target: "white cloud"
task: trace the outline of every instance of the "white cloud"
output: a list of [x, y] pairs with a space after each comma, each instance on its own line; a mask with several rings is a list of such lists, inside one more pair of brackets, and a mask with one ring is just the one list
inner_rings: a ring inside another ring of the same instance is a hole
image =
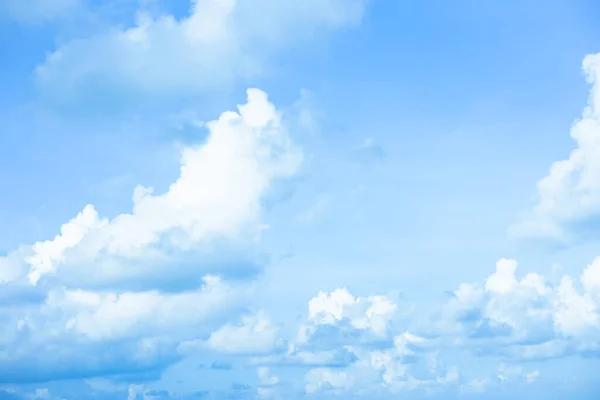
[[[440, 350], [440, 341], [425, 338], [407, 331], [394, 335], [390, 322], [398, 307], [386, 296], [355, 297], [343, 288], [330, 293], [321, 292], [309, 302], [307, 321], [301, 327], [295, 342], [290, 343], [287, 353], [251, 359], [250, 365], [280, 367], [288, 365], [311, 367], [305, 378], [305, 393], [312, 394], [329, 391], [340, 395], [357, 394], [372, 396], [410, 390], [429, 389], [455, 385], [461, 379], [456, 368], [445, 368], [436, 358], [435, 353]], [[422, 363], [428, 364], [428, 379], [417, 379], [414, 374], [422, 374]], [[378, 342], [373, 339], [383, 339]]]
[[261, 384], [262, 385], [267, 386], [271, 386], [275, 385], [279, 382], [279, 378], [276, 376], [272, 375], [270, 369], [267, 367], [259, 367], [257, 370], [258, 377]]
[[384, 336], [387, 332], [389, 324], [397, 309], [397, 305], [385, 296], [355, 297], [345, 289], [338, 289], [330, 293], [319, 292], [318, 295], [309, 301], [309, 314], [308, 318], [315, 326], [320, 325], [334, 325], [340, 322], [348, 321], [351, 326], [356, 329], [369, 331], [378, 336]]
[[30, 281], [35, 285], [42, 275], [53, 271], [55, 264], [65, 261], [65, 252], [79, 244], [89, 232], [95, 229], [101, 228], [106, 222], [99, 219], [98, 214], [93, 206], [87, 205], [75, 218], [61, 226], [61, 234], [56, 236], [54, 239], [35, 243], [32, 247], [32, 255], [24, 259], [32, 267], [29, 276]]
[[[137, 285], [135, 289], [119, 287], [119, 279], [131, 279], [130, 267], [141, 275], [148, 264], [164, 262], [176, 274], [176, 266], [170, 267], [171, 255], [185, 252], [218, 239], [235, 240], [250, 238], [261, 228], [261, 202], [270, 186], [279, 178], [285, 178], [295, 173], [302, 160], [301, 153], [292, 145], [280, 114], [261, 90], [249, 89], [247, 103], [206, 124], [209, 135], [202, 145], [184, 148], [182, 152], [180, 175], [164, 194], [154, 195], [151, 188], [138, 187], [133, 194], [133, 212], [119, 215], [112, 219], [101, 218], [93, 205], [86, 206], [76, 217], [64, 224], [56, 237], [21, 248], [0, 259], [0, 278], [5, 288], [25, 288], [40, 294], [37, 300], [21, 306], [7, 297], [0, 309], [4, 327], [0, 334], [0, 343], [11, 350], [0, 356], [0, 381], [13, 379], [32, 380], [66, 376], [74, 368], [83, 377], [99, 376], [106, 370], [117, 372], [135, 371], [139, 368], [158, 368], [178, 356], [176, 349], [181, 342], [199, 340], [212, 332], [208, 344], [215, 350], [228, 353], [268, 352], [280, 345], [277, 329], [264, 314], [244, 318], [239, 326], [229, 323], [240, 317], [241, 307], [247, 303], [253, 287], [245, 282], [232, 283], [226, 278], [207, 275], [198, 270], [193, 279], [203, 276], [203, 282], [189, 281], [187, 288], [169, 292]], [[111, 290], [82, 289], [75, 277], [86, 276], [93, 280], [102, 280], [105, 274], [113, 274], [117, 282]], [[34, 367], [28, 364], [41, 347], [49, 349], [44, 362]], [[29, 372], [7, 376], [8, 365], [22, 366]], [[99, 360], [107, 344], [113, 349]], [[49, 368], [52, 363], [58, 364], [56, 369]], [[79, 274], [69, 275], [75, 269]]]
[[505, 356], [516, 359], [554, 358], [563, 356], [572, 352], [596, 351], [600, 349], [598, 338], [600, 331], [600, 299], [595, 294], [595, 280], [598, 264], [597, 259], [585, 269], [580, 280], [583, 291], [577, 289], [574, 279], [568, 276], [563, 277], [557, 285], [550, 284], [542, 276], [532, 273], [527, 274], [520, 281], [516, 277], [517, 261], [502, 259], [497, 263], [495, 272], [487, 278], [484, 285], [462, 284], [447, 304], [441, 310], [441, 334], [457, 338], [462, 345], [493, 353], [500, 351]]
[[170, 94], [193, 94], [200, 90], [228, 83], [234, 78], [260, 71], [262, 61], [272, 49], [282, 46], [291, 40], [358, 23], [366, 6], [366, 0], [311, 0], [283, 2], [275, 0], [192, 0], [190, 15], [179, 20], [169, 14], [154, 18], [141, 12], [138, 16], [135, 26], [124, 29], [114, 29], [96, 36], [70, 41], [54, 51], [36, 71], [37, 80], [41, 89], [67, 101], [74, 101], [87, 92], [118, 90], [124, 87], [145, 93], [166, 96]]
[[227, 306], [238, 305], [242, 298], [246, 298], [248, 293], [235, 287], [230, 286], [213, 277], [205, 277], [205, 285], [196, 291], [173, 294], [163, 294], [156, 292], [103, 293], [72, 290], [51, 293], [45, 305], [50, 309], [60, 309], [66, 317], [66, 331], [74, 331], [78, 334], [92, 340], [106, 340], [127, 337], [151, 337], [168, 333], [171, 339], [176, 339], [181, 331], [189, 333], [189, 328], [198, 326], [203, 322], [227, 310]]
[[516, 380], [522, 380], [529, 384], [535, 382], [539, 378], [540, 374], [538, 370], [525, 371], [522, 366], [501, 364], [498, 369], [497, 374], [497, 378], [503, 383]]
[[496, 272], [487, 279], [485, 286], [486, 291], [499, 294], [506, 294], [515, 288], [518, 284], [515, 278], [515, 274], [517, 263], [515, 260], [511, 260], [501, 259], [496, 266]]
[[266, 315], [262, 312], [252, 316], [244, 316], [240, 324], [228, 324], [213, 332], [206, 342], [194, 342], [182, 344], [182, 349], [189, 351], [195, 347], [210, 349], [220, 353], [236, 355], [249, 355], [270, 354], [282, 348], [283, 344], [278, 327], [274, 325]]
[[594, 294], [599, 294], [600, 290], [600, 257], [596, 257], [593, 261], [584, 271], [581, 277], [581, 281], [586, 291], [590, 292]]
[[47, 388], [44, 388], [40, 389], [36, 389], [34, 396], [35, 399], [48, 399], [50, 396], [49, 390]]
[[556, 309], [554, 317], [554, 323], [557, 331], [567, 336], [578, 336], [593, 328], [600, 329], [600, 315], [598, 312], [598, 306], [594, 300], [586, 293], [580, 294], [575, 288], [573, 279], [569, 277], [563, 277], [557, 290], [558, 298], [556, 301]]
[[538, 370], [534, 370], [525, 374], [525, 379], [527, 383], [532, 383], [539, 379], [540, 375], [540, 374]]
[[[93, 206], [89, 205], [76, 217], [61, 228], [61, 234], [51, 240], [34, 244], [31, 255], [24, 260], [30, 265], [29, 280], [35, 285], [43, 275], [55, 272], [58, 266], [76, 264], [78, 268], [102, 258], [118, 257], [138, 259], [158, 256], [156, 246], [160, 245], [180, 249], [187, 249], [204, 240], [216, 237], [232, 237], [247, 229], [259, 229], [260, 202], [269, 187], [276, 179], [293, 175], [301, 163], [301, 154], [293, 147], [281, 122], [280, 114], [268, 100], [265, 93], [256, 89], [249, 89], [247, 104], [239, 106], [239, 112], [224, 112], [219, 119], [206, 124], [210, 134], [205, 144], [184, 149], [182, 153], [180, 176], [163, 195], [153, 195], [151, 188], [137, 187], [133, 196], [134, 207], [132, 213], [120, 215], [111, 220], [101, 219]], [[2, 259], [3, 279], [15, 278], [14, 268], [9, 268], [9, 259]]]
[[549, 174], [538, 182], [535, 203], [532, 209], [523, 214], [510, 230], [515, 235], [525, 237], [544, 237], [564, 241], [573, 240], [577, 234], [569, 227], [585, 224], [588, 219], [600, 218], [600, 53], [584, 57], [583, 68], [592, 87], [587, 106], [581, 118], [572, 126], [570, 134], [577, 144], [568, 159], [555, 162], [551, 167]]
[[8, 307], [1, 310], [4, 322], [0, 335], [0, 345], [8, 350], [0, 356], [0, 382], [32, 382], [74, 377], [87, 378], [100, 377], [108, 373], [135, 373], [148, 368], [161, 368], [178, 358], [176, 350], [179, 343], [206, 335], [226, 321], [237, 316], [239, 307], [251, 298], [251, 290], [246, 286], [232, 285], [207, 275], [204, 285], [196, 290], [175, 293], [143, 292], [96, 292], [62, 289], [53, 289], [43, 304], [33, 307]]
[[437, 354], [441, 351], [440, 342], [424, 338], [409, 332], [404, 332], [399, 334], [394, 338], [392, 347], [383, 348], [372, 350], [354, 346], [350, 347], [357, 357], [357, 361], [346, 369], [355, 380], [361, 380], [365, 390], [371, 391], [384, 390], [389, 393], [396, 393], [404, 391], [413, 391], [423, 389], [439, 389], [443, 387], [457, 385], [460, 381], [460, 375], [456, 367], [447, 368]]
[[305, 378], [307, 382], [305, 388], [305, 389], [308, 394], [312, 394], [321, 390], [340, 389], [348, 389], [353, 383], [353, 378], [343, 371], [336, 371], [325, 368], [318, 368], [316, 369], [312, 369], [306, 374]]
[[5, 257], [0, 257], [0, 284], [5, 283], [12, 282], [18, 279], [27, 271], [27, 265], [24, 260], [27, 253], [27, 249], [23, 248], [10, 253]]

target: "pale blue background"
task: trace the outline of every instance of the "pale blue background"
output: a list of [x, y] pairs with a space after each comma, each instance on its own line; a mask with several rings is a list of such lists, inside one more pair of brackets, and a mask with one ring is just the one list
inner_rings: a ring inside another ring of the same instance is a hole
[[[264, 76], [236, 80], [217, 90], [167, 100], [136, 98], [136, 93], [97, 92], [75, 104], [62, 105], [36, 87], [32, 72], [59, 43], [116, 25], [130, 25], [137, 3], [131, 0], [118, 6], [86, 4], [99, 15], [93, 24], [72, 19], [26, 22], [0, 9], [0, 250], [7, 253], [18, 246], [50, 238], [87, 203], [93, 203], [101, 214], [109, 217], [130, 209], [132, 188], [140, 183], [163, 191], [178, 175], [178, 154], [174, 142], [193, 143], [201, 139], [193, 129], [178, 130], [166, 122], [170, 113], [193, 108], [200, 119], [208, 120], [244, 101], [244, 89], [255, 86], [267, 92], [275, 105], [292, 105], [306, 89], [311, 108], [318, 111], [315, 132], [296, 133], [294, 139], [310, 157], [300, 177], [277, 186], [263, 217], [271, 227], [254, 249], [270, 258], [259, 280], [269, 288], [256, 297], [256, 308], [262, 307], [283, 324], [291, 324], [305, 311], [307, 301], [319, 291], [347, 287], [356, 297], [402, 291], [402, 299], [427, 311], [462, 282], [480, 282], [493, 272], [494, 264], [501, 256], [519, 260], [519, 273], [534, 271], [547, 276], [569, 274], [576, 277], [598, 253], [597, 235], [564, 248], [512, 240], [506, 232], [518, 213], [529, 206], [537, 180], [546, 175], [551, 162], [565, 158], [573, 147], [568, 129], [585, 105], [589, 90], [580, 68], [584, 55], [598, 51], [600, 4], [592, 0], [425, 1], [372, 0], [359, 26], [336, 31], [323, 40], [307, 40], [271, 54], [268, 71]], [[475, 397], [485, 399], [596, 399], [600, 394], [598, 360], [569, 357], [534, 363], [545, 383], [491, 390]], [[67, 399], [97, 398], [82, 380], [18, 384], [24, 394], [41, 386]], [[179, 16], [187, 15], [187, 1], [164, 1], [155, 8]], [[496, 368], [497, 362], [457, 353], [457, 363], [472, 372], [476, 362]], [[297, 224], [295, 217], [321, 201], [326, 205], [310, 223]], [[554, 386], [565, 375], [578, 377], [583, 383], [573, 387]], [[361, 152], [360, 147], [368, 137], [379, 147]], [[243, 381], [245, 371], [230, 371]]]

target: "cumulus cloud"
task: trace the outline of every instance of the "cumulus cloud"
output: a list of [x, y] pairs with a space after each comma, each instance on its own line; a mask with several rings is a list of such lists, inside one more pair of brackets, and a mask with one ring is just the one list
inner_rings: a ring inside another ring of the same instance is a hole
[[[234, 319], [226, 309], [249, 298], [242, 291], [216, 278], [206, 277], [204, 286], [194, 292], [178, 294], [144, 293], [93, 293], [69, 290], [51, 293], [38, 314], [32, 313], [15, 325], [14, 330], [35, 337], [34, 333], [44, 332], [37, 342], [39, 346], [62, 343], [56, 339], [77, 340], [74, 349], [85, 352], [89, 363], [90, 346], [111, 343], [117, 358], [106, 362], [123, 361], [123, 355], [115, 350], [115, 344], [121, 343], [131, 350], [125, 370], [131, 370], [134, 365], [152, 368], [174, 361], [173, 355], [193, 356], [208, 361], [215, 356], [213, 365], [227, 365], [228, 374], [249, 367], [257, 368], [257, 380], [254, 387], [249, 383], [236, 383], [231, 390], [239, 395], [253, 392], [264, 398], [292, 397], [301, 393], [311, 396], [334, 395], [386, 398], [401, 393], [481, 393], [494, 385], [533, 384], [540, 378], [540, 370], [519, 365], [519, 360], [562, 356], [566, 354], [588, 354], [597, 348], [598, 324], [590, 315], [598, 311], [589, 305], [597, 301], [600, 287], [595, 277], [600, 267], [600, 260], [594, 260], [583, 272], [580, 279], [584, 292], [566, 290], [564, 280], [554, 286], [538, 275], [528, 274], [519, 280], [516, 275], [517, 263], [513, 260], [498, 260], [495, 271], [481, 284], [462, 284], [443, 307], [443, 313], [436, 317], [435, 334], [423, 334], [390, 323], [398, 307], [388, 296], [356, 297], [345, 289], [319, 293], [307, 303], [306, 320], [300, 324], [298, 337], [289, 337], [263, 312], [242, 315]], [[498, 368], [464, 376], [454, 364], [456, 349], [486, 350], [506, 359]], [[129, 390], [140, 396], [160, 392], [146, 385], [133, 386]], [[302, 387], [295, 387], [298, 374], [285, 371], [305, 371]], [[221, 325], [209, 321], [220, 313], [226, 317]], [[102, 376], [99, 371], [88, 368], [86, 376]], [[166, 398], [188, 398], [170, 392]], [[209, 369], [222, 374], [223, 367]], [[18, 353], [32, 346], [15, 348]], [[386, 338], [374, 346], [376, 338]], [[107, 363], [115, 371], [125, 371]], [[330, 329], [318, 333], [323, 326]]]
[[300, 367], [309, 368], [304, 377], [304, 393], [308, 395], [385, 396], [403, 391], [428, 390], [458, 385], [459, 375], [455, 367], [447, 367], [435, 356], [441, 342], [416, 335], [408, 331], [398, 331], [390, 323], [398, 306], [387, 296], [355, 297], [345, 289], [338, 289], [328, 293], [322, 291], [308, 302], [307, 320], [301, 325], [298, 336], [291, 341], [286, 353], [251, 359], [250, 365], [275, 368]]
[[163, 96], [193, 94], [201, 90], [229, 83], [233, 79], [254, 74], [260, 71], [262, 62], [270, 51], [296, 39], [360, 22], [367, 0], [314, 0], [283, 2], [272, 0], [191, 0], [189, 16], [179, 19], [167, 14], [156, 17], [140, 12], [133, 27], [116, 29], [98, 35], [68, 42], [49, 55], [45, 62], [36, 69], [36, 77], [39, 88], [54, 98], [69, 102], [84, 100], [85, 93], [107, 93], [127, 87], [130, 96], [132, 91]]
[[376, 341], [389, 339], [390, 325], [397, 309], [397, 305], [386, 296], [355, 297], [346, 289], [338, 289], [330, 293], [322, 292], [309, 301], [308, 312], [308, 320], [299, 330], [297, 343], [304, 346], [311, 347], [337, 340], [347, 341], [351, 339], [356, 340], [376, 342]]
[[600, 260], [596, 259], [585, 268], [579, 280], [583, 290], [578, 290], [574, 279], [566, 275], [556, 284], [552, 284], [539, 274], [529, 273], [519, 280], [516, 276], [517, 263], [513, 260], [502, 259], [498, 261], [495, 272], [488, 277], [483, 285], [462, 283], [454, 292], [451, 299], [442, 307], [436, 324], [439, 334], [455, 338], [453, 342], [485, 352], [498, 354], [516, 360], [554, 358], [572, 354], [588, 355], [599, 352], [600, 308], [596, 275], [600, 267]]
[[250, 354], [273, 353], [282, 343], [279, 336], [278, 328], [270, 321], [266, 315], [261, 313], [255, 316], [247, 316], [243, 318], [241, 325], [226, 325], [211, 334], [207, 342], [208, 346], [213, 349], [220, 352], [238, 354]]
[[[249, 89], [247, 103], [238, 107], [240, 111], [223, 113], [219, 119], [208, 123], [209, 137], [203, 145], [183, 149], [181, 160], [180, 176], [163, 195], [153, 195], [153, 188], [137, 187], [133, 195], [133, 209], [131, 213], [122, 214], [112, 219], [101, 218], [93, 205], [88, 205], [74, 218], [61, 227], [61, 233], [51, 240], [36, 243], [25, 251], [24, 262], [29, 265], [28, 280], [35, 285], [42, 277], [56, 272], [57, 268], [73, 266], [78, 269], [100, 260], [137, 260], [158, 259], [170, 249], [186, 250], [209, 238], [232, 238], [244, 231], [261, 229], [259, 218], [261, 201], [269, 186], [277, 179], [291, 176], [300, 167], [301, 153], [294, 148], [281, 121], [280, 115], [262, 90]], [[13, 254], [0, 260], [0, 277], [4, 280], [18, 280], [18, 271], [22, 271], [20, 260]]]
[[272, 375], [270, 369], [267, 367], [259, 367], [257, 370], [259, 380], [262, 386], [272, 386], [276, 385], [279, 381], [279, 380], [278, 376]]
[[221, 282], [218, 278], [207, 276], [203, 288], [187, 293], [165, 294], [149, 292], [102, 293], [70, 290], [59, 293], [51, 293], [45, 305], [49, 308], [59, 308], [67, 316], [66, 329], [92, 340], [103, 340], [127, 337], [154, 336], [158, 334], [167, 335], [173, 340], [187, 327], [196, 327], [211, 316], [216, 316], [221, 312], [227, 312], [227, 305], [238, 304], [244, 292]]
[[[570, 135], [577, 145], [567, 159], [555, 162], [551, 167], [549, 173], [537, 183], [537, 190], [533, 207], [521, 215], [519, 220], [511, 227], [510, 232], [520, 237], [529, 237], [548, 238], [561, 241], [569, 241], [577, 238], [575, 227], [584, 228], [589, 223], [596, 223], [600, 213], [600, 54], [586, 56], [583, 62], [583, 68], [588, 80], [592, 85], [588, 103], [581, 118], [572, 125]], [[585, 232], [586, 228], [577, 230]]]
[[[88, 205], [70, 221], [64, 224], [55, 238], [19, 248], [0, 259], [0, 281], [3, 293], [15, 294], [27, 287], [42, 296], [35, 301], [6, 298], [0, 309], [3, 328], [0, 332], [0, 342], [7, 350], [0, 355], [0, 382], [40, 381], [70, 377], [90, 377], [141, 371], [162, 367], [180, 356], [176, 351], [180, 343], [208, 337], [207, 343], [212, 349], [230, 353], [267, 352], [278, 344], [277, 329], [264, 314], [243, 318], [240, 326], [230, 324], [244, 309], [252, 289], [248, 283], [197, 272], [198, 281], [191, 281], [187, 289], [171, 292], [152, 287], [139, 287], [135, 290], [104, 290], [82, 289], [76, 277], [101, 281], [107, 274], [117, 282], [130, 276], [145, 275], [147, 265], [163, 264], [172, 273], [178, 272], [172, 255], [185, 252], [207, 243], [252, 238], [261, 228], [261, 201], [275, 180], [293, 175], [301, 164], [301, 153], [292, 145], [280, 114], [261, 90], [249, 89], [247, 103], [207, 124], [209, 136], [202, 145], [184, 148], [182, 152], [180, 175], [164, 194], [154, 195], [151, 188], [138, 187], [133, 194], [133, 211], [111, 219], [101, 217], [93, 205]], [[49, 349], [43, 362], [33, 363], [34, 357], [43, 348]]]
[[532, 383], [538, 379], [540, 375], [538, 370], [525, 371], [522, 366], [501, 364], [498, 369], [497, 374], [497, 378], [503, 383], [508, 381], [517, 380], [522, 380], [528, 383]]
[[[204, 285], [197, 290], [181, 293], [137, 292], [105, 293], [63, 289], [56, 289], [49, 292], [45, 302], [39, 306], [3, 309], [2, 314], [6, 323], [0, 335], [0, 342], [7, 349], [0, 358], [0, 381], [33, 381], [74, 377], [82, 378], [140, 371], [160, 367], [178, 358], [176, 350], [180, 342], [208, 334], [220, 324], [235, 315], [240, 306], [249, 299], [251, 293], [246, 286], [231, 285], [212, 277], [206, 277]], [[45, 349], [43, 360], [33, 362], [41, 349]]]
[[[99, 281], [109, 275], [116, 280], [145, 275], [158, 263], [174, 269], [172, 255], [191, 251], [206, 243], [251, 237], [263, 227], [261, 221], [262, 201], [274, 183], [295, 174], [302, 161], [301, 153], [291, 142], [281, 115], [262, 91], [250, 89], [247, 103], [206, 124], [209, 135], [202, 145], [186, 147], [182, 152], [180, 175], [164, 194], [154, 194], [151, 188], [138, 187], [133, 194], [133, 210], [110, 219], [102, 217], [92, 204], [63, 225], [57, 237], [19, 248], [0, 259], [0, 280], [4, 288], [27, 287], [44, 295], [40, 299], [1, 307], [3, 322], [0, 344], [9, 350], [0, 356], [0, 375], [4, 382], [42, 381], [74, 376], [87, 378], [159, 370], [182, 357], [201, 357], [204, 365], [228, 365], [228, 372], [250, 367], [257, 368], [256, 394], [270, 398], [287, 390], [285, 368], [303, 372], [302, 393], [315, 395], [341, 393], [369, 396], [415, 390], [481, 391], [492, 385], [490, 377], [503, 381], [536, 382], [541, 372], [505, 366], [484, 376], [464, 376], [446, 354], [449, 349], [466, 349], [478, 355], [492, 354], [513, 362], [577, 354], [591, 356], [600, 355], [600, 258], [593, 260], [577, 280], [567, 276], [555, 283], [534, 272], [518, 278], [516, 260], [500, 259], [491, 275], [480, 284], [464, 283], [457, 288], [427, 329], [400, 326], [396, 318], [400, 307], [389, 295], [355, 296], [344, 288], [319, 293], [308, 301], [305, 319], [283, 329], [264, 312], [251, 313], [246, 308], [252, 292], [247, 282], [231, 282], [227, 277], [204, 274], [186, 289], [169, 293], [151, 285], [134, 290], [81, 288], [84, 276]], [[43, 363], [34, 363], [34, 355], [46, 348], [52, 349]], [[156, 390], [132, 387], [135, 396], [150, 396]], [[231, 390], [246, 394], [250, 387], [243, 383]], [[222, 367], [202, 370], [220, 373]]]
[[271, 354], [282, 349], [285, 344], [281, 337], [279, 329], [269, 318], [263, 311], [255, 315], [248, 315], [244, 316], [239, 324], [228, 323], [217, 330], [211, 333], [206, 341], [200, 340], [185, 342], [180, 345], [180, 352], [189, 353], [196, 351], [211, 350], [218, 353], [241, 356], [246, 356], [266, 354]]
[[[328, 293], [322, 292], [308, 302], [307, 320], [302, 324], [298, 335], [285, 354], [254, 359], [251, 364], [280, 368], [288, 366], [305, 366], [309, 368], [305, 376], [304, 392], [308, 395], [337, 395], [361, 397], [388, 396], [403, 392], [422, 393], [440, 392], [446, 396], [483, 392], [497, 385], [535, 384], [542, 376], [541, 371], [520, 362], [563, 357], [567, 355], [598, 356], [600, 286], [596, 278], [600, 265], [600, 259], [596, 259], [585, 268], [577, 285], [572, 277], [564, 277], [555, 284], [538, 274], [530, 273], [517, 277], [517, 261], [502, 258], [497, 262], [495, 271], [479, 284], [463, 283], [441, 307], [441, 311], [434, 315], [426, 330], [414, 325], [414, 330], [389, 324], [398, 306], [385, 296], [355, 297], [344, 288]], [[457, 364], [456, 354], [465, 350], [476, 356], [494, 356], [506, 361], [495, 370], [491, 367], [472, 370], [463, 375]], [[372, 337], [385, 337], [391, 339], [372, 346]], [[317, 335], [321, 327], [331, 328]], [[369, 340], [360, 339], [365, 333]]]
[[339, 367], [345, 367], [352, 364], [357, 358], [350, 346], [368, 347], [392, 345], [393, 338], [391, 323], [396, 312], [397, 306], [388, 296], [355, 297], [347, 289], [342, 288], [329, 292], [319, 292], [316, 296], [309, 300], [306, 319], [300, 326], [295, 337], [289, 338], [287, 351], [251, 359], [249, 364], [260, 366], [307, 366], [316, 368]]

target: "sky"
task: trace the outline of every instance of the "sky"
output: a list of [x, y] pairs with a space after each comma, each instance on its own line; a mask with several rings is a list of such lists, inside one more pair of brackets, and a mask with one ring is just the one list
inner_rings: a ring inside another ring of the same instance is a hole
[[513, 400], [598, 400], [600, 389], [600, 4], [587, 0], [507, 0], [502, 2], [427, 0], [3, 0], [0, 9], [0, 400], [219, 400], [224, 399]]

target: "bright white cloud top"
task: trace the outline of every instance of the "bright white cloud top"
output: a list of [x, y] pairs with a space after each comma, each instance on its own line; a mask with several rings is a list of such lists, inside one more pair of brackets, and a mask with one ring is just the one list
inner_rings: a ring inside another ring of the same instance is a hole
[[219, 119], [208, 123], [209, 136], [205, 144], [195, 148], [187, 148], [182, 151], [180, 176], [163, 195], [152, 195], [152, 188], [137, 187], [133, 195], [133, 211], [129, 214], [122, 214], [111, 220], [101, 219], [93, 206], [89, 205], [61, 228], [61, 234], [50, 240], [32, 245], [32, 255], [25, 260], [31, 267], [28, 276], [31, 283], [36, 284], [42, 275], [55, 271], [61, 263], [68, 264], [68, 252], [76, 263], [89, 263], [101, 258], [131, 258], [160, 257], [162, 253], [155, 247], [160, 244], [175, 248], [188, 248], [211, 237], [232, 237], [248, 229], [259, 229], [258, 222], [261, 198], [275, 179], [293, 175], [300, 165], [302, 155], [292, 147], [277, 112], [265, 93], [255, 89], [249, 89], [247, 104], [239, 106], [239, 113], [224, 112]]

